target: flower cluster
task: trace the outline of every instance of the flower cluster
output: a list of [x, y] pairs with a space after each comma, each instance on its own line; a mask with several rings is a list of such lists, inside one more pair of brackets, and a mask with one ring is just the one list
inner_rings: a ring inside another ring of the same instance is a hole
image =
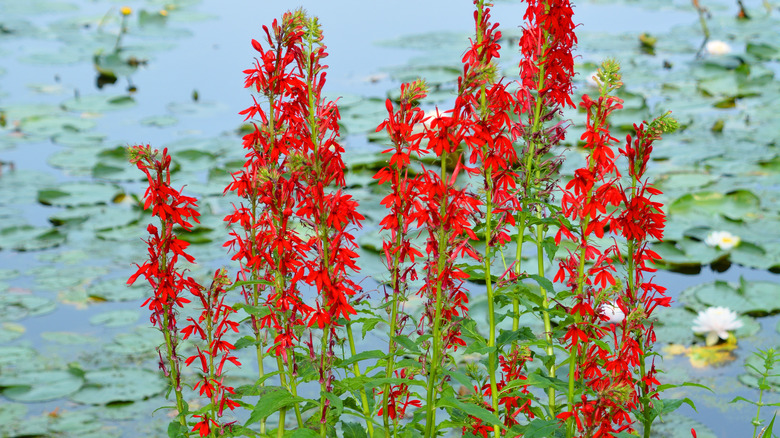
[[201, 437], [211, 433], [212, 427], [223, 428], [216, 420], [222, 416], [225, 407], [232, 410], [240, 404], [228, 398], [228, 394], [235, 394], [234, 388], [224, 384], [224, 365], [229, 362], [238, 367], [242, 365], [233, 354], [234, 346], [222, 338], [229, 331], [238, 332], [238, 323], [229, 319], [235, 310], [225, 303], [225, 286], [231, 284], [224, 269], [215, 272], [211, 286], [206, 290], [193, 291], [200, 303], [202, 311], [197, 321], [191, 317], [187, 318], [191, 324], [182, 329], [183, 339], [187, 339], [194, 334], [207, 343], [203, 348], [197, 347], [196, 354], [186, 359], [185, 363], [188, 367], [197, 359], [201, 368], [202, 376], [193, 389], [198, 390], [201, 397], [205, 394], [211, 404], [210, 414], [197, 414], [193, 416], [200, 419], [194, 426], [193, 431], [198, 431]]
[[[374, 177], [381, 184], [390, 184], [390, 193], [380, 202], [390, 211], [380, 222], [381, 229], [390, 231], [382, 246], [386, 264], [391, 274], [390, 284], [391, 290], [385, 293], [385, 301], [393, 303], [388, 310], [390, 314], [390, 336], [402, 335], [408, 316], [401, 312], [401, 305], [409, 299], [408, 283], [417, 279], [416, 259], [424, 254], [412, 243], [411, 230], [422, 225], [421, 206], [421, 180], [410, 173], [409, 165], [413, 156], [418, 158], [427, 152], [421, 145], [424, 133], [414, 128], [428, 120], [417, 104], [427, 95], [427, 88], [423, 80], [401, 85], [400, 105], [396, 111], [389, 99], [385, 102], [389, 117], [377, 127], [377, 131], [386, 131], [393, 145], [391, 149], [384, 150], [383, 153], [392, 153], [387, 166], [379, 170]], [[385, 418], [385, 423], [403, 416], [403, 412], [409, 404], [419, 406], [419, 401], [409, 401], [408, 385], [384, 385], [382, 406], [377, 413]], [[398, 373], [394, 368], [394, 359], [396, 352], [396, 342], [391, 338], [389, 348], [389, 358], [386, 368], [386, 378]], [[407, 369], [400, 369], [400, 375], [406, 377]]]
[[[326, 75], [321, 60], [327, 56], [317, 18], [308, 18], [302, 10], [285, 13], [281, 23], [275, 21], [270, 29], [264, 26], [266, 38], [263, 43], [253, 40], [252, 44], [259, 57], [254, 67], [246, 70], [245, 86], [263, 94], [267, 107], [257, 102], [240, 113], [253, 120], [254, 130], [242, 138], [248, 157], [243, 169], [235, 173], [225, 192], [232, 191], [245, 200], [225, 221], [237, 225], [231, 233], [233, 239], [225, 244], [234, 250], [234, 259], [242, 262], [241, 280], [249, 280], [253, 288], [244, 292], [250, 306], [264, 306], [271, 311], [261, 317], [253, 315], [253, 323], [257, 340], [262, 338], [261, 329], [268, 328], [274, 332], [273, 346], [268, 349], [285, 362], [290, 373], [295, 374], [293, 349], [299, 344], [302, 328], [315, 326], [323, 330], [323, 350], [320, 354], [320, 381], [329, 390], [332, 379], [329, 371], [336, 326], [339, 318], [348, 319], [356, 313], [349, 300], [360, 288], [347, 275], [357, 271], [354, 237], [349, 227], [359, 227], [363, 217], [357, 211], [357, 202], [342, 191], [345, 184], [338, 123], [339, 113], [336, 104], [320, 97]], [[319, 295], [316, 308], [304, 302], [299, 291], [300, 281], [313, 286]], [[305, 238], [299, 231], [302, 227], [310, 229]]]
[[[150, 318], [152, 325], [156, 326], [164, 335], [166, 343], [166, 359], [158, 349], [160, 360], [160, 368], [169, 379], [177, 397], [177, 407], [180, 413], [184, 411], [184, 403], [181, 394], [181, 377], [180, 360], [177, 350], [179, 339], [179, 333], [177, 323], [177, 309], [191, 301], [182, 295], [183, 291], [188, 290], [197, 295], [201, 287], [192, 277], [185, 277], [184, 272], [177, 266], [180, 257], [191, 263], [195, 260], [186, 251], [189, 243], [178, 238], [174, 231], [174, 227], [179, 227], [185, 231], [190, 231], [198, 219], [196, 199], [185, 195], [171, 186], [170, 175], [171, 158], [166, 148], [160, 153], [148, 146], [139, 146], [129, 147], [130, 162], [146, 175], [149, 184], [144, 195], [144, 210], [152, 209], [152, 215], [160, 219], [160, 228], [149, 223], [147, 230], [150, 236], [147, 241], [149, 257], [126, 282], [131, 286], [141, 275], [150, 284], [154, 294], [141, 305], [152, 312]], [[183, 415], [180, 419], [182, 426], [186, 426]]]

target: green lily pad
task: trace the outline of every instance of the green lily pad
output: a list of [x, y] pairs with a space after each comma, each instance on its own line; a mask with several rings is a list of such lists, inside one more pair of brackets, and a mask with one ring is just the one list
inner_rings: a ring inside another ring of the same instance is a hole
[[188, 101], [184, 102], [174, 102], [167, 105], [167, 109], [174, 114], [179, 114], [189, 116], [194, 116], [199, 117], [210, 116], [227, 109], [226, 105], [222, 103], [209, 101]]
[[714, 215], [719, 214], [729, 218], [737, 220], [744, 219], [755, 219], [760, 205], [760, 200], [756, 195], [749, 191], [745, 190], [738, 190], [725, 194], [717, 192], [706, 191], [683, 195], [679, 198], [669, 205], [669, 214], [674, 215]]
[[738, 313], [759, 316], [780, 312], [780, 284], [764, 281], [743, 281], [739, 285], [718, 281], [698, 285], [681, 292], [680, 301], [697, 310], [702, 310], [707, 307], [724, 306]]
[[63, 225], [68, 225], [79, 226], [83, 229], [87, 229], [97, 231], [103, 231], [126, 226], [137, 222], [142, 216], [140, 211], [125, 208], [115, 205], [104, 205], [102, 206], [86, 206], [70, 208], [64, 210], [56, 213], [49, 218], [50, 222], [58, 226]]
[[8, 322], [3, 322], [0, 326], [0, 343], [5, 343], [10, 342], [19, 338], [23, 336], [26, 330], [25, 327], [19, 324]]
[[121, 189], [115, 185], [99, 183], [77, 182], [72, 182], [59, 185], [55, 188], [43, 189], [38, 192], [38, 202], [45, 205], [50, 205], [62, 207], [72, 207], [85, 205], [106, 204], [111, 203], [114, 198], [121, 193]]
[[126, 285], [128, 279], [118, 278], [99, 282], [87, 288], [87, 292], [88, 296], [107, 301], [131, 301], [140, 300], [147, 296], [151, 292], [143, 281], [139, 280], [135, 285], [131, 286]]
[[22, 346], [0, 346], [0, 366], [4, 367], [10, 367], [23, 366], [32, 362], [38, 358], [38, 354], [33, 348]]
[[113, 110], [117, 110], [135, 106], [135, 101], [131, 96], [123, 95], [114, 96], [96, 95], [88, 95], [69, 99], [62, 103], [67, 110], [94, 113], [100, 113]]
[[81, 390], [70, 397], [75, 402], [85, 404], [102, 405], [119, 402], [131, 402], [145, 399], [161, 393], [165, 388], [165, 382], [158, 373], [147, 369], [125, 368], [121, 369], [108, 369], [86, 372], [85, 377], [85, 385]]
[[21, 225], [0, 229], [0, 249], [20, 251], [32, 251], [45, 249], [55, 247], [65, 242], [66, 237], [55, 228], [35, 227], [28, 225]]
[[62, 345], [72, 345], [91, 344], [97, 341], [95, 337], [78, 333], [68, 332], [41, 332], [41, 337], [46, 340], [52, 342]]
[[162, 335], [155, 329], [151, 327], [138, 327], [131, 333], [121, 333], [115, 336], [112, 342], [105, 346], [104, 350], [109, 353], [124, 357], [131, 356], [152, 356], [156, 355], [156, 349], [163, 341]]
[[152, 116], [141, 119], [139, 122], [142, 125], [158, 127], [168, 127], [174, 125], [178, 123], [178, 119], [172, 116], [163, 115], [161, 116]]
[[57, 304], [53, 300], [43, 297], [26, 294], [20, 294], [4, 293], [0, 295], [0, 321], [11, 321], [20, 320], [26, 317], [43, 315], [51, 312], [56, 309]]
[[53, 137], [67, 133], [74, 133], [91, 129], [96, 126], [96, 121], [69, 115], [46, 115], [44, 116], [26, 118], [22, 120], [20, 127], [23, 132], [45, 137]]
[[698, 266], [711, 263], [726, 256], [726, 252], [709, 246], [703, 242], [685, 238], [677, 242], [664, 242], [653, 244], [652, 249], [661, 256], [663, 264], [674, 266]]
[[96, 325], [102, 325], [106, 327], [118, 327], [135, 324], [139, 320], [140, 312], [136, 310], [115, 310], [97, 314], [89, 319], [90, 323]]
[[10, 425], [15, 423], [27, 416], [28, 409], [26, 405], [17, 403], [4, 403], [0, 405], [0, 424], [6, 425]]
[[50, 401], [69, 396], [79, 390], [83, 382], [81, 378], [68, 371], [38, 371], [21, 374], [0, 376], [0, 385], [3, 396], [17, 402], [35, 402]]

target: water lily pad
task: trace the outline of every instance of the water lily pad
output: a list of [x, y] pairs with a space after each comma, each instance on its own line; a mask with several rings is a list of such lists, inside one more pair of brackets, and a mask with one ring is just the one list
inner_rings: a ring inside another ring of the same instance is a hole
[[87, 229], [97, 231], [103, 231], [126, 226], [137, 222], [142, 216], [140, 211], [125, 208], [115, 205], [106, 205], [102, 206], [85, 206], [66, 209], [55, 214], [48, 219], [55, 225], [66, 225], [79, 226], [83, 229]]
[[88, 95], [69, 99], [62, 103], [67, 110], [94, 113], [99, 113], [131, 107], [135, 105], [135, 101], [131, 96], [123, 95], [108, 96], [102, 95]]
[[62, 183], [55, 188], [43, 189], [38, 192], [38, 202], [47, 205], [66, 207], [72, 207], [84, 205], [107, 204], [111, 202], [117, 195], [121, 193], [121, 189], [115, 185], [99, 183], [78, 182]]
[[106, 137], [104, 134], [102, 134], [91, 132], [75, 132], [65, 131], [55, 136], [53, 140], [58, 144], [74, 148], [93, 149], [101, 146]]
[[23, 418], [27, 415], [28, 409], [26, 405], [17, 403], [4, 403], [0, 405], [0, 424], [7, 425], [11, 425], [17, 422]]
[[138, 327], [131, 333], [121, 333], [115, 336], [112, 342], [105, 346], [104, 350], [109, 353], [124, 357], [129, 356], [151, 356], [156, 355], [156, 348], [164, 342], [161, 333], [152, 327]]
[[43, 315], [52, 312], [56, 307], [56, 302], [47, 298], [28, 294], [12, 293], [0, 294], [0, 321], [13, 321], [20, 320], [26, 317]]
[[50, 137], [61, 135], [65, 133], [73, 133], [92, 129], [96, 124], [94, 120], [68, 115], [44, 115], [46, 116], [32, 117], [23, 119], [20, 125], [20, 129], [24, 132], [32, 134], [37, 136]]
[[0, 366], [7, 367], [13, 367], [27, 364], [33, 361], [38, 357], [38, 353], [33, 348], [22, 346], [0, 346]]
[[91, 286], [87, 290], [87, 294], [91, 297], [107, 301], [131, 301], [143, 299], [149, 293], [151, 293], [143, 282], [139, 281], [135, 286], [127, 286], [127, 279], [122, 278], [118, 278], [99, 282]]
[[5, 343], [10, 342], [23, 336], [26, 330], [25, 327], [19, 324], [8, 322], [3, 322], [0, 326], [0, 343]]
[[83, 381], [80, 377], [68, 371], [38, 371], [34, 372], [0, 376], [0, 386], [5, 397], [17, 402], [38, 402], [54, 400], [71, 395], [81, 388]]
[[165, 115], [161, 116], [153, 116], [144, 118], [139, 121], [140, 124], [148, 126], [163, 127], [168, 127], [174, 125], [179, 122], [176, 117]]
[[697, 310], [702, 310], [707, 307], [724, 306], [738, 313], [758, 316], [780, 312], [780, 284], [766, 281], [743, 281], [739, 285], [720, 281], [698, 285], [683, 291], [680, 296], [680, 301]]
[[696, 429], [697, 438], [717, 438], [717, 436], [710, 428], [699, 422], [676, 413], [671, 413], [663, 416], [662, 420], [655, 421], [652, 426], [652, 437], [657, 438], [691, 438], [691, 429]]
[[223, 103], [208, 101], [188, 101], [184, 102], [174, 102], [167, 105], [167, 109], [174, 114], [179, 114], [183, 115], [201, 117], [214, 115], [216, 113], [226, 110], [227, 106]]
[[61, 233], [55, 228], [35, 227], [28, 225], [21, 225], [0, 229], [0, 249], [20, 251], [32, 251], [45, 249], [57, 246], [65, 242], [65, 235]]
[[102, 325], [108, 327], [118, 327], [135, 324], [140, 319], [140, 312], [136, 310], [115, 310], [97, 314], [89, 319], [90, 323], [96, 325]]
[[85, 374], [85, 386], [79, 392], [71, 396], [71, 400], [84, 404], [104, 405], [111, 403], [142, 400], [161, 393], [165, 388], [165, 382], [158, 373], [147, 369], [123, 368], [125, 369], [110, 369], [90, 371]]
[[760, 199], [754, 194], [746, 190], [738, 190], [726, 194], [717, 192], [706, 191], [683, 195], [679, 198], [669, 205], [669, 213], [673, 215], [710, 215], [719, 214], [732, 219], [747, 219], [756, 218], [758, 209], [760, 205]]
[[41, 337], [46, 340], [52, 342], [62, 345], [75, 345], [96, 343], [97, 339], [95, 337], [78, 333], [70, 332], [41, 332]]

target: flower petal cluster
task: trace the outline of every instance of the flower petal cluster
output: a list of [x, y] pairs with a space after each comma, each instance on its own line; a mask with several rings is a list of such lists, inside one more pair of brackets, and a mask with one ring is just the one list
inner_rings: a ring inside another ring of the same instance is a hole
[[725, 340], [729, 338], [729, 331], [743, 327], [742, 321], [738, 320], [738, 314], [727, 307], [718, 307], [710, 307], [703, 311], [699, 312], [693, 323], [693, 331], [698, 334], [706, 334], [706, 345], [713, 345], [718, 342], [718, 338]]
[[741, 241], [740, 237], [734, 235], [727, 231], [713, 231], [708, 234], [705, 240], [705, 244], [711, 247], [716, 247], [722, 250], [727, 251], [739, 245]]
[[601, 305], [599, 312], [604, 319], [604, 321], [610, 324], [618, 324], [622, 323], [625, 318], [625, 314], [621, 308], [616, 303], [608, 302]]
[[706, 52], [712, 55], [724, 55], [729, 53], [732, 51], [731, 46], [727, 43], [723, 41], [717, 40], [708, 41], [705, 47]]

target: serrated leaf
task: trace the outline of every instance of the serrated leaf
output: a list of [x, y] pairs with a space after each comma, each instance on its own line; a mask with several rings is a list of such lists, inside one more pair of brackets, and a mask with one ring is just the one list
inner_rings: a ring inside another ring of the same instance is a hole
[[504, 427], [500, 420], [496, 415], [484, 408], [469, 403], [465, 403], [450, 396], [444, 396], [436, 404], [437, 407], [444, 408], [456, 408], [466, 413], [471, 416], [479, 419], [492, 425], [498, 425]]
[[357, 423], [352, 423], [342, 422], [342, 427], [344, 435], [343, 434], [344, 438], [367, 438], [367, 435], [364, 426]]
[[393, 339], [396, 343], [404, 347], [407, 351], [416, 353], [420, 353], [418, 346], [410, 339], [407, 336], [401, 335], [399, 336], [394, 336]]
[[356, 354], [341, 362], [339, 366], [345, 367], [354, 363], [357, 362], [368, 359], [381, 359], [386, 357], [385, 353], [379, 350], [369, 350], [371, 351], [366, 351]]
[[296, 403], [304, 401], [301, 397], [294, 396], [285, 389], [280, 387], [268, 387], [269, 390], [259, 398], [254, 409], [251, 413], [245, 425], [247, 426], [267, 417], [283, 408], [291, 406]]

